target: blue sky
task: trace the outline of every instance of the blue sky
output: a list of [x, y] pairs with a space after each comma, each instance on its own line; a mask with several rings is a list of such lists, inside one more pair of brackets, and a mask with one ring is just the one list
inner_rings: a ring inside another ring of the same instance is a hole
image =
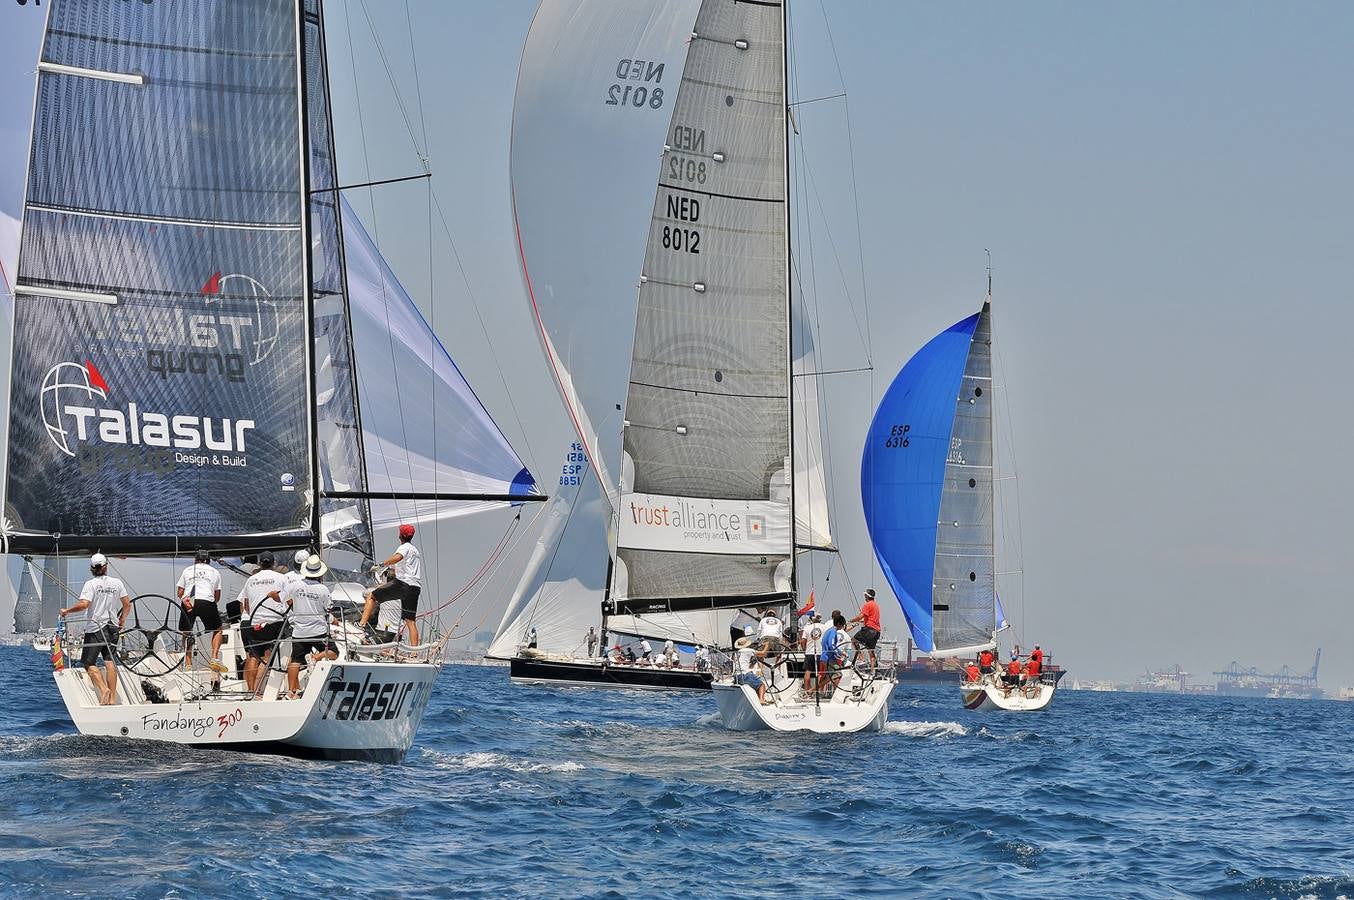
[[[996, 279], [995, 326], [1019, 474], [1023, 601], [1009, 611], [1028, 641], [1038, 640], [1081, 676], [1128, 677], [1149, 665], [1208, 673], [1229, 663], [1306, 666], [1321, 644], [1325, 687], [1354, 683], [1347, 578], [1354, 480], [1344, 459], [1354, 437], [1346, 391], [1352, 312], [1347, 270], [1354, 227], [1354, 120], [1348, 97], [1354, 78], [1354, 7], [1344, 3], [924, 4], [891, 0], [802, 0], [792, 5], [798, 99], [848, 92], [849, 106], [837, 99], [797, 108], [804, 153], [823, 201], [812, 213], [821, 304], [839, 311], [825, 327], [825, 359], [847, 368], [872, 360], [875, 376], [843, 376], [828, 388], [839, 539], [854, 583], [875, 580], [857, 500], [859, 445], [876, 397], [915, 348], [981, 303], [986, 248], [992, 249]], [[396, 2], [336, 0], [327, 4], [341, 165], [350, 180], [391, 177], [420, 171], [396, 96], [402, 99], [421, 145], [425, 126], [433, 182], [465, 269], [463, 281], [439, 224], [433, 236], [431, 279], [426, 188], [418, 183], [354, 198], [385, 252], [509, 437], [547, 478], [570, 435], [530, 325], [510, 228], [507, 145], [517, 61], [534, 3], [448, 4], [427, 0]], [[32, 82], [12, 72], [18, 21], [33, 9], [0, 0], [1, 141], [27, 130]], [[445, 534], [448, 570], [498, 540], [498, 523]], [[465, 623], [495, 624], [502, 595], [481, 597]], [[863, 260], [871, 326], [867, 346], [856, 331]], [[850, 161], [853, 149], [861, 228], [858, 256]], [[0, 178], [0, 208], [14, 188], [15, 178]], [[828, 234], [840, 252], [843, 279], [825, 242]]]

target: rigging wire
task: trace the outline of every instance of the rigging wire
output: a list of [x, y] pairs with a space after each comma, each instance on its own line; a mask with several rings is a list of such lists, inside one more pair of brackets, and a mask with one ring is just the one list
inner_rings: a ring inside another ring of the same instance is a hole
[[[861, 293], [866, 325], [866, 358], [872, 369], [869, 376], [870, 383], [869, 406], [871, 418], [876, 404], [876, 390], [873, 366], [872, 332], [869, 311], [868, 281], [865, 272], [859, 193], [849, 99], [839, 57], [825, 4], [820, 0], [819, 5], [843, 96], [842, 100], [846, 119], [846, 133], [850, 176], [852, 184], [852, 196], [855, 218]], [[877, 560], [872, 552], [870, 566], [872, 577], [878, 573]]]
[[[429, 190], [449, 247], [487, 346], [506, 399], [522, 439], [520, 443], [531, 471], [541, 472], [539, 462], [535, 457], [521, 415], [513, 398], [493, 340], [482, 314], [480, 302], [467, 274], [457, 243], [453, 236], [442, 204], [435, 185], [430, 181]], [[374, 21], [366, 7], [366, 0], [360, 0], [372, 38], [393, 93], [393, 98], [400, 112], [421, 165], [428, 172], [429, 142], [421, 90], [421, 79], [415, 78], [419, 120], [423, 135], [423, 148], [421, 149], [409, 114]], [[405, 0], [407, 30], [411, 36], [411, 57], [413, 44], [411, 20]], [[356, 58], [352, 55], [350, 34], [350, 53], [356, 78]], [[414, 56], [413, 62], [417, 73], [417, 60]]]

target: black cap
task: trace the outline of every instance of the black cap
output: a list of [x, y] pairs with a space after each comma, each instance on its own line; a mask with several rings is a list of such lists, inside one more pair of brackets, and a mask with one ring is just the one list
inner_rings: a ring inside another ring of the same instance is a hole
[[875, 589], [871, 588], [864, 592], [865, 597], [870, 599], [874, 599], [876, 595]]
[[275, 563], [274, 555], [270, 552], [265, 551], [259, 554], [257, 560], [260, 569], [270, 569], [274, 567]]
[[197, 548], [195, 555], [195, 561], [199, 563], [204, 563], [208, 562], [210, 558], [209, 553], [205, 548]]

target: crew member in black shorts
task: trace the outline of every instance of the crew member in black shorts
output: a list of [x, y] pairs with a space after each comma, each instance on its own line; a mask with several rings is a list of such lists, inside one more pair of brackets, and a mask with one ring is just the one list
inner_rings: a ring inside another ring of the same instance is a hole
[[192, 632], [194, 621], [201, 621], [205, 632], [212, 633], [210, 666], [215, 671], [225, 671], [226, 667], [218, 659], [221, 645], [223, 641], [221, 616], [219, 606], [221, 587], [221, 578], [219, 573], [210, 563], [209, 553], [204, 549], [197, 549], [194, 563], [185, 568], [177, 584], [177, 593], [182, 609], [179, 619], [179, 630], [183, 635], [185, 646], [185, 667], [191, 670], [193, 663], [194, 638]]
[[420, 552], [412, 542], [416, 527], [410, 524], [401, 524], [399, 528], [400, 545], [395, 553], [381, 565], [385, 567], [394, 567], [394, 577], [368, 593], [359, 626], [365, 628], [380, 603], [397, 599], [401, 602], [401, 617], [408, 635], [407, 640], [410, 645], [416, 645], [420, 642], [416, 621], [422, 578]]
[[[80, 664], [86, 671], [91, 683], [98, 692], [101, 705], [114, 705], [117, 701], [116, 649], [121, 631], [131, 604], [122, 580], [107, 574], [107, 558], [101, 553], [95, 553], [91, 559], [90, 567], [92, 576], [82, 587], [77, 603], [58, 611], [62, 618], [75, 611], [88, 610]], [[100, 656], [105, 660], [105, 672], [99, 669]]]

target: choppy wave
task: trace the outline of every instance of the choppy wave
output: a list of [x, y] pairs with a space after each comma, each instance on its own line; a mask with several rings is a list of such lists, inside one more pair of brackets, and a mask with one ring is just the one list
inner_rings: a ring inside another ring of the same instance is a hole
[[[132, 896], [329, 894], [725, 897], [793, 883], [798, 892], [836, 896], [891, 894], [1008, 899], [1013, 896], [1336, 898], [1354, 893], [1354, 721], [1347, 705], [1061, 692], [1049, 710], [1030, 715], [963, 711], [949, 686], [900, 685], [885, 734], [823, 735], [728, 732], [710, 695], [542, 690], [510, 686], [502, 669], [447, 667], [414, 746], [404, 765], [310, 762], [74, 735], [40, 654], [0, 647], [0, 695], [10, 699], [0, 716], [0, 897], [86, 891]], [[804, 860], [836, 860], [831, 878], [814, 879]]]
[[963, 736], [969, 734], [969, 729], [956, 722], [895, 721], [885, 723], [884, 732], [891, 734], [899, 734], [911, 737], [932, 737]]

